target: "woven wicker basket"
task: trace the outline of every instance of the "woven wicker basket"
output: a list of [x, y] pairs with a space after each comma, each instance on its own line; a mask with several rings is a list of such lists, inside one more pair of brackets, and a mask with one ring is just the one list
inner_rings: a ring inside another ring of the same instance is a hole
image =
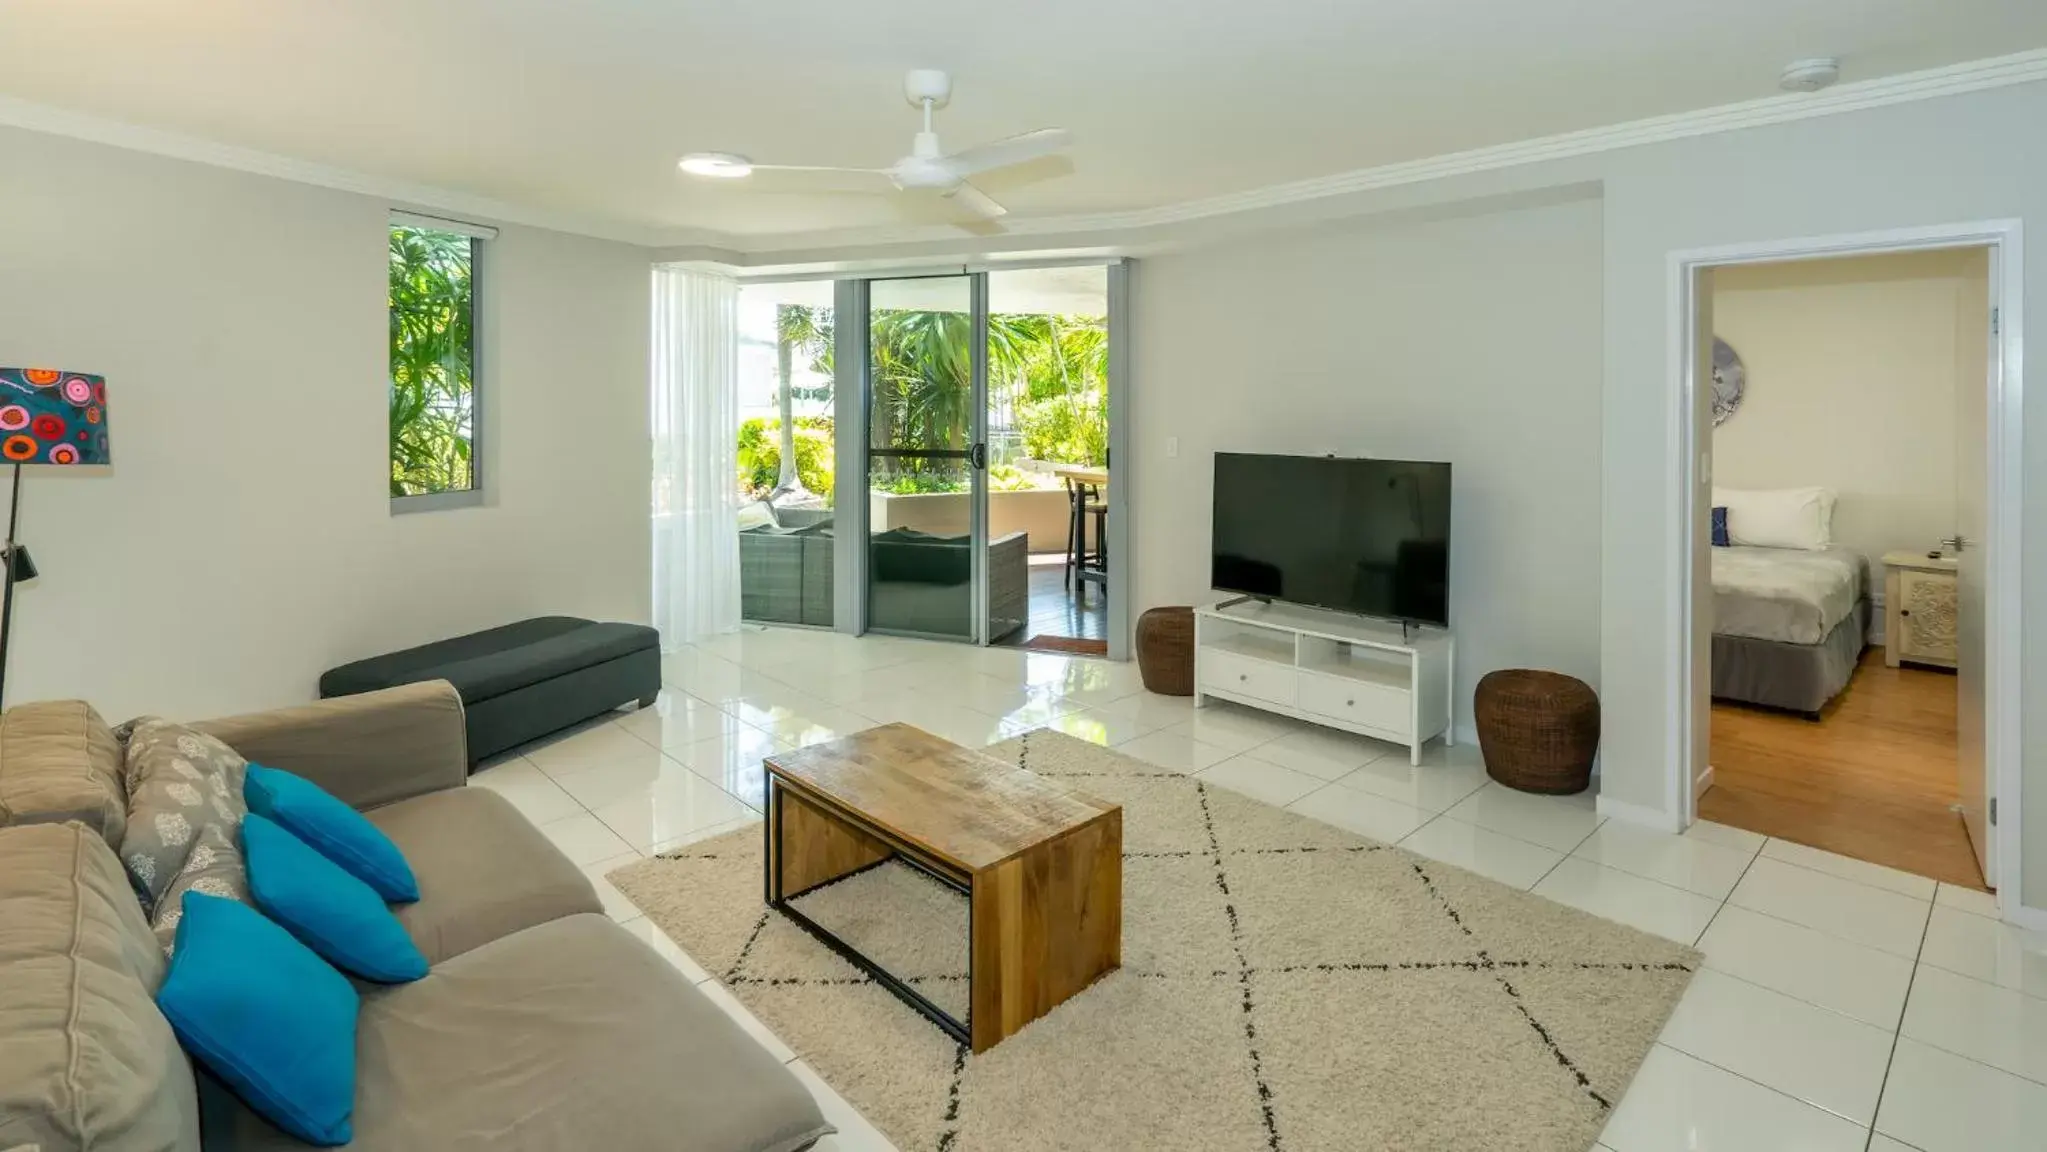
[[1194, 615], [1190, 606], [1152, 608], [1142, 614], [1136, 627], [1136, 652], [1143, 683], [1148, 691], [1164, 695], [1189, 696], [1193, 694], [1194, 664]]
[[1600, 733], [1599, 701], [1591, 688], [1580, 680], [1558, 673], [1533, 670], [1496, 670], [1483, 677], [1477, 687], [1474, 708], [1476, 725], [1487, 772], [1494, 780], [1518, 790], [1550, 794], [1578, 793], [1587, 788]]

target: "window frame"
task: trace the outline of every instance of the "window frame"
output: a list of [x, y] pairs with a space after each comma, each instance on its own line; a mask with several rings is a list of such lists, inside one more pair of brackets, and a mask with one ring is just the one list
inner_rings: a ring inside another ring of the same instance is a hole
[[[497, 228], [464, 221], [395, 210], [389, 213], [384, 230], [387, 252], [391, 230], [402, 227], [438, 231], [469, 237], [470, 243], [471, 340], [470, 355], [470, 485], [466, 488], [402, 496], [387, 496], [392, 515], [484, 506], [491, 469], [487, 468], [485, 425], [488, 330], [485, 305], [487, 294], [488, 242], [497, 239]], [[382, 484], [389, 487], [391, 459], [389, 455], [387, 425], [386, 454]], [[387, 395], [390, 387], [388, 359], [385, 372]], [[389, 303], [387, 299], [386, 326], [389, 322]]]

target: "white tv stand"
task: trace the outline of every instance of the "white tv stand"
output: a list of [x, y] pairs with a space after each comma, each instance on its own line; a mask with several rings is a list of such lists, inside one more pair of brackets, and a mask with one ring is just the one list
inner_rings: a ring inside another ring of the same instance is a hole
[[1194, 706], [1201, 707], [1212, 697], [1407, 746], [1412, 764], [1419, 765], [1422, 745], [1440, 735], [1446, 745], [1453, 744], [1454, 642], [1449, 631], [1424, 627], [1403, 627], [1334, 611], [1242, 600], [1196, 609]]

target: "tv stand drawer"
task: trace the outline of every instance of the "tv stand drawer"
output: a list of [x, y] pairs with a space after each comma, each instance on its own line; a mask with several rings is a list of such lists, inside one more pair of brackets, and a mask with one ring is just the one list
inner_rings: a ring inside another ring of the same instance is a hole
[[1302, 711], [1357, 725], [1394, 733], [1407, 733], [1411, 727], [1411, 695], [1406, 690], [1346, 677], [1303, 672], [1298, 677], [1298, 706]]
[[1296, 701], [1296, 684], [1300, 674], [1293, 666], [1255, 659], [1204, 647], [1198, 655], [1201, 686], [1205, 688], [1247, 696], [1291, 707]]

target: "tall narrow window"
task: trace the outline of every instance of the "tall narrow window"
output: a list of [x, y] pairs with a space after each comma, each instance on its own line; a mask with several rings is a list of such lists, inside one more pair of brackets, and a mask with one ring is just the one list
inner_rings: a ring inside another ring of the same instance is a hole
[[477, 438], [476, 276], [484, 240], [481, 236], [395, 218], [389, 229], [389, 414], [390, 494], [395, 507], [430, 507], [471, 502], [467, 499], [419, 499], [457, 494], [481, 494]]

